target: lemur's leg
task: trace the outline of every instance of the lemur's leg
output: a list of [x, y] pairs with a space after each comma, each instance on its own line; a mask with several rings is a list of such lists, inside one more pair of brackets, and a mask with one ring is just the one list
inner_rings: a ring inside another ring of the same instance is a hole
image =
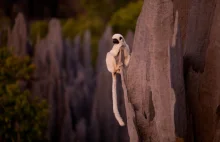
[[115, 58], [114, 57], [111, 53], [108, 52], [106, 56], [106, 63], [108, 71], [112, 73], [116, 73], [117, 71], [117, 67], [118, 69]]

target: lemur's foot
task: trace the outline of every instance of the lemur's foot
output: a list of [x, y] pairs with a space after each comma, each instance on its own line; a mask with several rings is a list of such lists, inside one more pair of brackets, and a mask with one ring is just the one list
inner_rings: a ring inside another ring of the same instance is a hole
[[118, 73], [120, 74], [120, 69], [119, 69], [115, 72]]
[[123, 63], [121, 62], [119, 64], [118, 62], [118, 67], [119, 69], [122, 65], [123, 67]]

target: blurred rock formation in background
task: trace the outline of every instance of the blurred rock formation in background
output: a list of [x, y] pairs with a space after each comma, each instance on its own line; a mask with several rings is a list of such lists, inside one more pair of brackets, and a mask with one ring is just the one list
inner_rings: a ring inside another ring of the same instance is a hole
[[[113, 114], [112, 103], [112, 93], [111, 89], [112, 81], [111, 75], [107, 70], [105, 63], [106, 54], [111, 48], [113, 44], [111, 38], [116, 29], [105, 23], [103, 31], [98, 17], [91, 27], [74, 34], [70, 34], [71, 38], [67, 38], [62, 34], [72, 29], [77, 30], [74, 25], [77, 20], [68, 21], [64, 30], [62, 29], [63, 23], [62, 19], [52, 18], [61, 16], [63, 11], [56, 11], [60, 1], [51, 1], [52, 6], [39, 14], [34, 6], [37, 1], [27, 1], [27, 5], [17, 2], [19, 12], [14, 19], [12, 7], [7, 1], [5, 11], [14, 21], [13, 26], [1, 27], [0, 36], [0, 44], [4, 45], [5, 33], [7, 33], [7, 46], [16, 55], [20, 56], [29, 55], [36, 67], [30, 88], [33, 95], [48, 99], [50, 110], [48, 128], [48, 134], [50, 141], [57, 142], [128, 142], [131, 138], [133, 142], [172, 142], [176, 141], [195, 142], [218, 142], [220, 138], [220, 129], [219, 118], [220, 114], [219, 93], [218, 57], [220, 57], [219, 46], [220, 22], [219, 18], [220, 0], [189, 0], [185, 1], [173, 0], [145, 0], [136, 25], [135, 34], [131, 28], [122, 32], [132, 52], [129, 66], [125, 71], [125, 77], [128, 93], [128, 100], [132, 107], [125, 108], [123, 92], [120, 75], [117, 75], [117, 88], [119, 111], [126, 123], [126, 111], [135, 112], [133, 120], [136, 127], [134, 135], [127, 133], [132, 126], [127, 124], [124, 128], [119, 126]], [[31, 42], [30, 17], [44, 17], [48, 12], [49, 22], [45, 29], [49, 30], [44, 36], [40, 35]], [[61, 6], [68, 5], [77, 7], [77, 1], [64, 0]], [[79, 8], [68, 12], [73, 17], [84, 10]], [[139, 138], [132, 139], [136, 133]], [[6, 2], [0, 0], [0, 4]], [[38, 7], [46, 7], [39, 4]], [[111, 0], [112, 4], [117, 1]], [[125, 9], [118, 12], [123, 13]], [[99, 31], [101, 36], [97, 36]]]

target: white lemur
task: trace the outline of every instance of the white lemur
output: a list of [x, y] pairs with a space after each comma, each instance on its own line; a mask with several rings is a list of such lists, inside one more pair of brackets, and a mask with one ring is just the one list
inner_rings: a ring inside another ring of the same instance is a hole
[[124, 53], [124, 62], [125, 66], [128, 66], [130, 59], [130, 51], [129, 47], [126, 42], [124, 38], [121, 34], [115, 34], [112, 36], [113, 44], [114, 44], [112, 49], [107, 53], [106, 58], [106, 63], [108, 71], [112, 73], [112, 92], [113, 108], [113, 112], [115, 116], [115, 117], [118, 122], [120, 126], [124, 126], [125, 124], [122, 119], [119, 113], [117, 104], [117, 100], [116, 83], [116, 73], [120, 73], [120, 67], [124, 64], [122, 63], [117, 63], [118, 59], [119, 61], [118, 57], [120, 49], [123, 49]]

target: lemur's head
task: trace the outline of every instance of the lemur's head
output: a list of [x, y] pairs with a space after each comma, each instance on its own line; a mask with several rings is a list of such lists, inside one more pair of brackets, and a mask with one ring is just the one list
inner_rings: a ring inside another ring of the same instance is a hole
[[124, 37], [120, 34], [115, 34], [112, 36], [113, 44], [123, 44], [125, 42]]

